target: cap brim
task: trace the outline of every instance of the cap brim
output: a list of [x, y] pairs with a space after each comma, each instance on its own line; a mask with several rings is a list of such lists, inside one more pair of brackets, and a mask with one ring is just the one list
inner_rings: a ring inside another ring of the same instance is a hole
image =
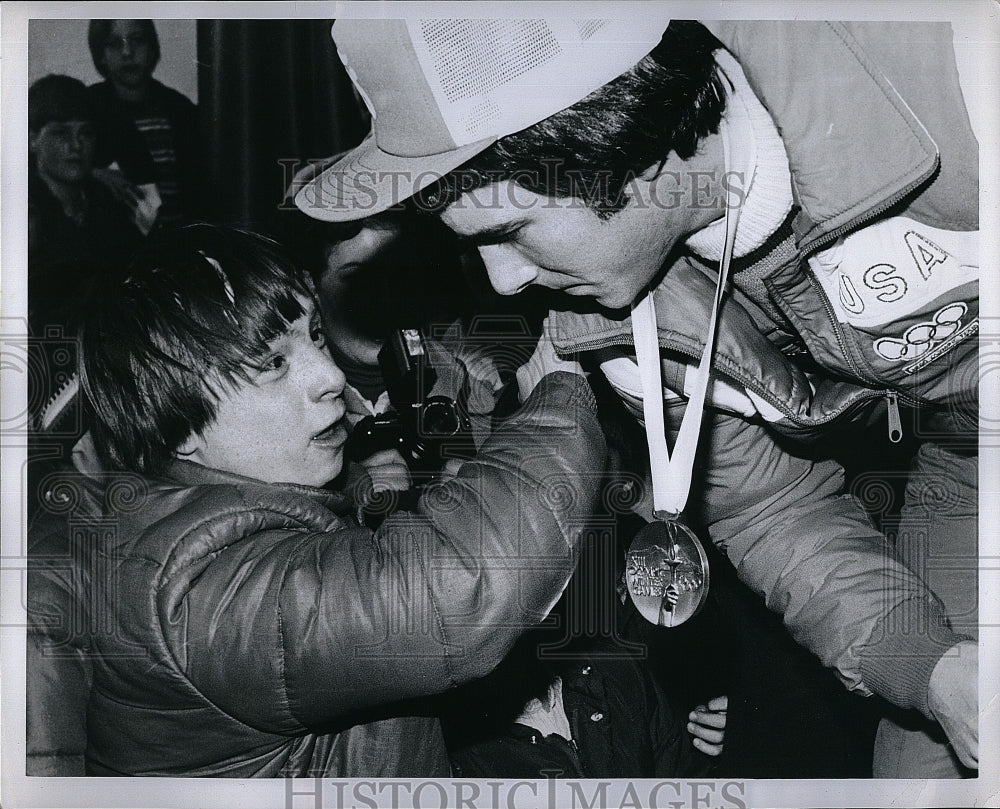
[[295, 205], [310, 217], [331, 222], [356, 220], [383, 212], [435, 182], [495, 142], [497, 138], [491, 137], [438, 154], [413, 157], [402, 157], [382, 151], [371, 132], [362, 143], [337, 162], [314, 177], [297, 190], [294, 196]]

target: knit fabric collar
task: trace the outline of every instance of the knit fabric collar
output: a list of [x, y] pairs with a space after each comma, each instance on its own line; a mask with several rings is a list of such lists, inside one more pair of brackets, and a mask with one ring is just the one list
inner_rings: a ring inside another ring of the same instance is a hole
[[[793, 204], [790, 168], [783, 142], [769, 114], [754, 94], [739, 64], [728, 51], [721, 50], [716, 53], [716, 61], [731, 85], [725, 114], [720, 125], [730, 129], [732, 152], [726, 171], [746, 173], [740, 186], [733, 181], [732, 188], [743, 188], [744, 196], [733, 256], [743, 256], [762, 245], [785, 220]], [[721, 259], [725, 240], [725, 219], [720, 219], [691, 235], [686, 242], [687, 246], [704, 258], [717, 261]]]

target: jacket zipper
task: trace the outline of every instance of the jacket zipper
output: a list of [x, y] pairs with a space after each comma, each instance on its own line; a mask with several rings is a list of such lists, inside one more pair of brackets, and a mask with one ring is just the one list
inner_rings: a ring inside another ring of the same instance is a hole
[[[925, 182], [940, 165], [940, 156], [938, 152], [930, 170], [881, 203], [864, 214], [818, 238], [815, 242], [807, 247], [800, 248], [800, 254], [812, 254], [846, 233], [857, 229], [865, 223], [875, 218], [891, 208]], [[825, 291], [807, 268], [806, 273], [810, 284], [821, 299], [838, 344], [840, 353], [856, 376], [860, 379], [868, 379], [862, 374], [845, 348], [839, 323], [836, 319], [829, 299]], [[888, 437], [891, 443], [900, 443], [903, 437], [902, 425], [899, 410], [899, 393], [888, 388], [884, 393], [887, 403]], [[917, 400], [903, 398], [913, 405]]]
[[890, 442], [897, 443], [901, 441], [903, 436], [898, 404], [898, 396], [895, 391], [887, 390], [886, 395], [888, 410], [888, 434]]
[[[757, 383], [755, 379], [726, 371], [725, 375], [752, 391], [784, 414], [789, 421], [800, 426], [808, 427], [833, 423], [840, 419], [862, 402], [867, 402], [892, 394], [896, 403], [902, 401], [907, 404], [916, 405], [917, 401], [895, 391], [883, 388], [870, 388], [860, 394], [846, 407], [840, 411], [821, 419], [806, 419], [792, 412], [787, 405]], [[571, 350], [575, 352], [584, 352], [608, 347], [613, 345], [632, 347], [632, 341], [623, 335], [598, 341], [576, 343]], [[675, 343], [660, 341], [660, 349], [668, 349], [694, 360], [699, 360], [699, 355]]]
[[[848, 366], [856, 378], [863, 380], [870, 385], [872, 381], [865, 373], [864, 375], [847, 350], [839, 322], [836, 318], [833, 307], [825, 291], [812, 275], [807, 272], [807, 278], [810, 285], [821, 301], [835, 337], [840, 354], [845, 360]], [[794, 320], [790, 321], [794, 324]]]

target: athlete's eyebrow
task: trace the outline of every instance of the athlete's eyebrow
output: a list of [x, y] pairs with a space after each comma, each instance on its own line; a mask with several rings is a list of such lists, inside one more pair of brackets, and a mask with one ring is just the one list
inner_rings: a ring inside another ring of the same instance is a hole
[[487, 227], [466, 235], [459, 235], [458, 240], [464, 244], [476, 246], [475, 247], [499, 244], [509, 240], [515, 233], [527, 224], [527, 219], [520, 218], [511, 221]]

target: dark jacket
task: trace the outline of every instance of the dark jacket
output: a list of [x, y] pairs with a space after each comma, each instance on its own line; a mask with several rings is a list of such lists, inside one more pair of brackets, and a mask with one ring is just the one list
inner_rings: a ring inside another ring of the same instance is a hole
[[[538, 621], [551, 608], [573, 570], [578, 534], [593, 502], [604, 450], [592, 394], [583, 382], [559, 373], [543, 380], [523, 408], [487, 441], [477, 459], [464, 465], [458, 477], [427, 492], [416, 512], [391, 515], [376, 533], [355, 526], [343, 495], [309, 487], [265, 484], [179, 461], [159, 480], [119, 474], [100, 481], [49, 481], [49, 514], [30, 531], [28, 725], [62, 719], [67, 695], [39, 693], [32, 686], [60, 681], [51, 669], [63, 663], [78, 686], [90, 686], [86, 712], [86, 772], [93, 775], [340, 776], [447, 777], [448, 766], [438, 721], [419, 700], [486, 673], [502, 659], [524, 627]], [[56, 734], [29, 726], [29, 759], [38, 771], [80, 762], [80, 750], [37, 747], [56, 740]], [[79, 716], [79, 695], [68, 715]], [[83, 734], [77, 727], [70, 742], [78, 744]]]
[[[78, 353], [73, 341], [82, 312], [81, 308], [88, 285], [97, 278], [121, 271], [142, 243], [143, 235], [133, 221], [129, 210], [101, 183], [89, 177], [80, 185], [85, 199], [82, 220], [69, 218], [34, 166], [30, 164], [28, 176], [28, 320], [31, 336], [28, 346], [32, 371], [28, 378], [28, 395], [33, 429], [43, 432], [48, 452], [30, 453], [35, 461], [34, 469], [67, 455], [69, 449], [82, 433], [83, 416], [70, 391], [75, 389]], [[29, 510], [34, 508], [34, 491], [29, 494]]]
[[[715, 409], [707, 417], [689, 510], [734, 563], [742, 580], [780, 614], [794, 637], [837, 671], [849, 687], [867, 694], [869, 683], [894, 702], [926, 711], [926, 683], [941, 653], [961, 638], [946, 628], [940, 604], [917, 577], [897, 562], [856, 503], [842, 494], [843, 472], [836, 463], [811, 461], [807, 451], [777, 440], [776, 432], [808, 439], [853, 419], [870, 417], [873, 408], [895, 396], [975, 436], [978, 292], [974, 283], [962, 283], [912, 309], [899, 305], [900, 318], [868, 332], [839, 320], [807, 260], [837, 239], [891, 213], [952, 232], [978, 230], [977, 148], [961, 98], [948, 25], [797, 22], [721, 22], [712, 28], [738, 59], [754, 91], [772, 116], [788, 152], [797, 212], [787, 229], [734, 267], [733, 289], [722, 309], [714, 365], [719, 379], [757, 396], [775, 412], [735, 415]], [[715, 286], [714, 269], [690, 255], [680, 255], [655, 291], [670, 426], [676, 430], [682, 413], [685, 368], [700, 359]], [[630, 351], [631, 323], [597, 314], [557, 313], [552, 316], [559, 351]], [[874, 349], [878, 338], [899, 338], [953, 303], [965, 307], [960, 330], [915, 362], [884, 360]], [[898, 636], [889, 628], [908, 626], [911, 611], [932, 631]], [[636, 391], [619, 389], [628, 404], [642, 414]]]
[[143, 240], [143, 235], [132, 220], [129, 210], [114, 198], [104, 185], [91, 178], [83, 183], [86, 205], [83, 220], [77, 223], [68, 217], [35, 168], [30, 166], [28, 176], [28, 210], [29, 316], [36, 334], [43, 335], [47, 325], [62, 325], [65, 331], [79, 301], [80, 293], [91, 276], [122, 269]]
[[[694, 749], [686, 729], [686, 715], [669, 701], [651, 675], [646, 661], [630, 657], [626, 651], [605, 647], [571, 664], [560, 665], [563, 705], [573, 739], [567, 740], [555, 733], [544, 735], [538, 730], [515, 721], [495, 728], [485, 716], [470, 720], [478, 727], [464, 729], [464, 738], [448, 740], [455, 776], [465, 778], [677, 778], [705, 776], [711, 764], [708, 758]], [[485, 695], [483, 702], [495, 702], [495, 695]]]
[[95, 165], [102, 167], [117, 163], [126, 179], [135, 184], [157, 183], [157, 173], [150, 149], [135, 123], [137, 117], [158, 117], [168, 122], [170, 142], [175, 155], [180, 189], [180, 212], [175, 212], [184, 220], [196, 219], [203, 207], [201, 196], [202, 156], [197, 107], [183, 94], [152, 78], [148, 98], [142, 102], [126, 102], [119, 99], [112, 84], [106, 81], [88, 87], [89, 97], [94, 110], [98, 136]]

